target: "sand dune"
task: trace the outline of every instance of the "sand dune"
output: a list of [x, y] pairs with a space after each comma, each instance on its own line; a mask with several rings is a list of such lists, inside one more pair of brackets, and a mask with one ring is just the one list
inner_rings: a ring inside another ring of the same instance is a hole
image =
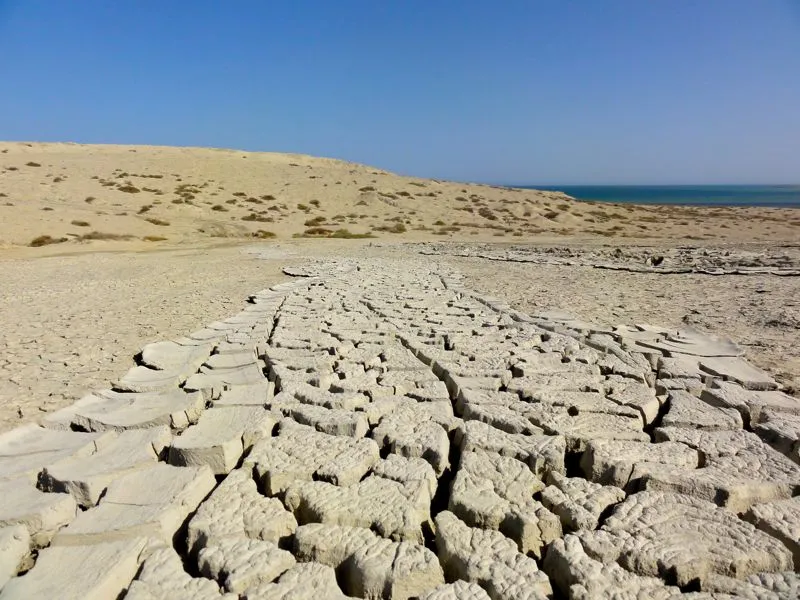
[[797, 240], [800, 235], [800, 209], [653, 207], [579, 202], [563, 194], [405, 177], [365, 165], [303, 155], [195, 148], [0, 142], [0, 249], [40, 248], [37, 253], [69, 252], [87, 249], [200, 245], [268, 238], [373, 236], [385, 240], [452, 239], [524, 241], [597, 238], [619, 241], [660, 240], [761, 241]]

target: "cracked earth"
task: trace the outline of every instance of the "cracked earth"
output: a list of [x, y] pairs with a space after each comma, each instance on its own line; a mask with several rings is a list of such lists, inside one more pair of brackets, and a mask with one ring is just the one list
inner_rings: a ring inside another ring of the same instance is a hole
[[749, 363], [735, 342], [701, 333], [650, 325], [601, 327], [556, 312], [527, 314], [469, 288], [459, 272], [422, 256], [416, 259], [367, 258], [315, 261], [285, 269], [294, 278], [254, 294], [241, 312], [186, 335], [146, 345], [136, 356], [136, 364], [109, 386], [0, 436], [0, 599], [270, 599], [413, 598], [438, 600], [597, 598], [788, 599], [800, 596], [800, 401], [782, 391], [773, 376]]

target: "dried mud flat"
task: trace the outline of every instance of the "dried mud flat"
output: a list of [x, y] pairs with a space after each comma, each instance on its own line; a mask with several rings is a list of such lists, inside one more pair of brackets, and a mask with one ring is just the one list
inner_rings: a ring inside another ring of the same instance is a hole
[[[0, 599], [33, 598], [315, 598], [533, 599], [538, 598], [797, 598], [800, 593], [800, 404], [768, 373], [743, 360], [740, 346], [722, 337], [654, 326], [604, 327], [560, 314], [518, 310], [469, 284], [486, 259], [422, 255], [397, 248], [361, 248], [347, 257], [306, 261], [299, 250], [285, 273], [293, 278], [253, 294], [242, 310], [200, 329], [177, 332], [143, 347], [130, 371], [68, 406], [0, 435], [0, 587]], [[263, 247], [264, 264], [283, 259], [274, 247]], [[474, 264], [472, 275], [462, 275], [452, 261]], [[251, 264], [238, 279], [253, 275]]]

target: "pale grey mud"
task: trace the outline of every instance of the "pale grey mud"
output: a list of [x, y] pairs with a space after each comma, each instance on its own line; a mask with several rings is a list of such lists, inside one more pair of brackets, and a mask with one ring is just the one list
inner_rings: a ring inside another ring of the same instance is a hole
[[527, 314], [466, 287], [460, 274], [429, 256], [416, 259], [365, 258], [319, 261], [286, 269], [295, 278], [254, 294], [241, 312], [197, 330], [144, 346], [131, 370], [77, 402], [0, 436], [0, 599], [298, 599], [386, 598], [439, 600], [597, 598], [788, 599], [800, 596], [800, 401], [784, 393], [773, 376], [747, 362], [740, 347], [725, 338], [652, 326], [602, 327], [559, 313]]

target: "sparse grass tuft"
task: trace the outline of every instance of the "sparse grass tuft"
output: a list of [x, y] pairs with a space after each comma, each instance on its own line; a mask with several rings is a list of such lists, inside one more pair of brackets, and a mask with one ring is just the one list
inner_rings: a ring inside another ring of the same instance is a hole
[[152, 235], [148, 235], [143, 237], [143, 241], [152, 242], [167, 241], [165, 240], [169, 239], [163, 236]]
[[90, 223], [86, 221], [80, 220], [74, 220], [70, 222], [72, 225], [80, 227], [89, 227]]
[[[26, 162], [26, 166], [33, 167], [41, 167], [41, 164], [36, 162], [31, 161], [27, 163]], [[49, 237], [47, 236], [41, 236], [44, 237]]]
[[151, 217], [144, 219], [148, 222], [155, 225], [160, 226], [168, 226], [171, 224], [167, 221], [152, 217]]

